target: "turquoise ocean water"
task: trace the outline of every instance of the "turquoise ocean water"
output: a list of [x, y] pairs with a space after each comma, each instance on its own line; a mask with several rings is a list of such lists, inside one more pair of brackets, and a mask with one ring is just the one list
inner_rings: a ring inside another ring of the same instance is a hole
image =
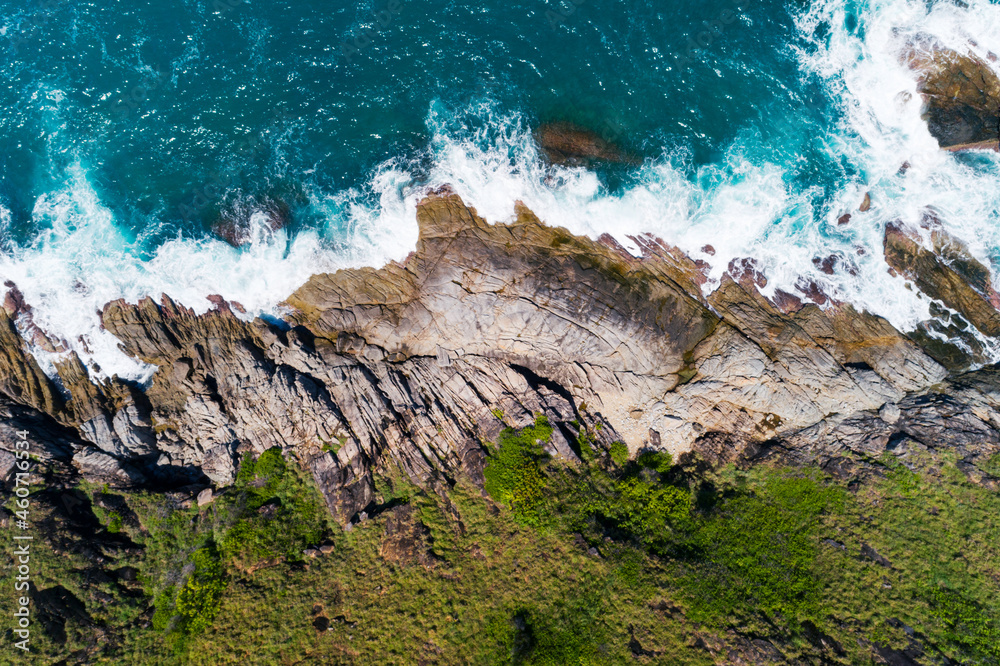
[[[280, 314], [279, 302], [313, 273], [403, 258], [416, 241], [415, 204], [427, 190], [448, 182], [490, 221], [504, 221], [521, 199], [547, 221], [587, 234], [610, 233], [632, 248], [631, 236], [650, 232], [711, 263], [711, 290], [734, 257], [756, 257], [769, 277], [768, 291], [816, 280], [826, 292], [909, 327], [927, 316], [927, 304], [888, 273], [880, 252], [884, 226], [894, 220], [915, 222], [929, 208], [987, 264], [1000, 260], [998, 157], [942, 154], [922, 123], [913, 78], [897, 57], [909, 40], [925, 35], [948, 47], [1000, 53], [1000, 5], [985, 1], [876, 0], [640, 1], [582, 0], [501, 2], [206, 0], [188, 1], [0, 1], [0, 278], [14, 282], [34, 308], [37, 323], [110, 373], [142, 379], [150, 370], [123, 357], [99, 326], [94, 311], [112, 298], [167, 294], [201, 311], [212, 293], [241, 302], [252, 314]], [[572, 121], [613, 139], [641, 159], [639, 164], [591, 170], [546, 167], [531, 139], [531, 130], [549, 121]], [[221, 220], [234, 221], [250, 241], [235, 249], [215, 233]], [[812, 260], [836, 254], [841, 270], [829, 276]], [[287, 226], [272, 230], [266, 211], [283, 210]], [[866, 191], [872, 193], [873, 211], [855, 212]], [[835, 224], [846, 211], [856, 213], [850, 225]]]

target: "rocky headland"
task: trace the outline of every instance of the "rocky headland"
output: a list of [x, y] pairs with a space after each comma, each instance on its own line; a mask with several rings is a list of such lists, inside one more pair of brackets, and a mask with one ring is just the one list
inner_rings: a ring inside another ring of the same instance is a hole
[[[521, 204], [511, 222], [490, 224], [446, 187], [430, 194], [418, 205], [419, 242], [404, 262], [314, 276], [287, 298], [285, 319], [247, 319], [240, 306], [213, 295], [214, 308], [202, 316], [172, 299], [109, 302], [100, 314], [103, 327], [119, 340], [122, 352], [158, 368], [146, 387], [116, 377], [97, 381], [83, 362], [31, 322], [31, 309], [12, 283], [0, 314], [0, 476], [12, 489], [20, 431], [32, 442], [38, 500], [52, 509], [49, 539], [54, 553], [80, 552], [95, 563], [83, 572], [89, 580], [112, 580], [104, 569], [139, 552], [121, 531], [153, 537], [122, 497], [151, 493], [179, 511], [210, 504], [233, 487], [243, 526], [284, 515], [274, 497], [246, 506], [268, 477], [247, 476], [246, 464], [275, 449], [311, 477], [339, 528], [347, 531], [376, 513], [389, 512], [379, 556], [388, 562], [440, 566], [427, 542], [436, 523], [377, 484], [387, 478], [443, 500], [463, 536], [466, 527], [448, 498], [450, 489], [487, 486], [484, 472], [494, 443], [517, 432], [545, 432], [536, 441], [550, 458], [583, 468], [597, 452], [620, 472], [627, 460], [664, 452], [683, 469], [777, 467], [816, 468], [848, 487], [929, 454], [947, 457], [971, 485], [995, 491], [1000, 483], [1000, 368], [989, 364], [1000, 341], [1000, 300], [989, 268], [944, 229], [931, 209], [917, 227], [890, 223], [883, 238], [887, 270], [930, 300], [932, 318], [905, 332], [886, 320], [830, 298], [815, 282], [802, 279], [793, 292], [761, 293], [768, 280], [751, 257], [732, 260], [720, 284], [708, 291], [706, 264], [649, 235], [632, 239], [643, 252], [636, 257], [607, 236], [595, 240], [550, 226]], [[917, 72], [930, 130], [944, 149], [994, 147], [1000, 86], [983, 60], [918, 43], [901, 57]], [[622, 149], [571, 124], [542, 127], [536, 138], [551, 163], [629, 162]], [[707, 651], [717, 663], [780, 663], [775, 645], [738, 626], [726, 639], [698, 635], [691, 649]], [[57, 638], [73, 614], [98, 637], [103, 635], [74, 594], [60, 585], [33, 591], [49, 633]], [[912, 663], [932, 645], [910, 630], [909, 649], [864, 644], [884, 663]], [[806, 621], [800, 629], [817, 652], [846, 664], [841, 645]], [[151, 604], [140, 620], [162, 606], [184, 612], [174, 572], [146, 591], [175, 596]], [[34, 346], [63, 356], [48, 376], [29, 350]], [[123, 595], [138, 595], [134, 568], [113, 572]], [[622, 538], [621, 528], [603, 526], [593, 541], [604, 549]], [[195, 557], [213, 545], [184, 550], [186, 576], [202, 575]], [[217, 233], [236, 246], [245, 241], [246, 229], [235, 222]], [[815, 258], [823, 273], [850, 269], [841, 257]], [[860, 559], [891, 570], [891, 562], [864, 543]], [[636, 660], [658, 657], [639, 643], [630, 625], [629, 649]], [[81, 483], [90, 489], [95, 514], [80, 518]], [[275, 561], [246, 563], [236, 557], [235, 570], [248, 574]], [[310, 544], [311, 532], [307, 559], [332, 552], [333, 543]], [[596, 545], [576, 534], [588, 558], [603, 558]], [[331, 620], [314, 609], [313, 627], [329, 630]], [[681, 612], [661, 601], [651, 611], [666, 617]], [[275, 209], [271, 228], [284, 223], [285, 212]], [[106, 603], [96, 582], [90, 597]], [[468, 551], [484, 561], [478, 542]]]
[[[488, 224], [450, 191], [431, 194], [418, 207], [418, 248], [402, 263], [315, 276], [287, 299], [292, 311], [285, 322], [240, 319], [223, 300], [201, 317], [172, 300], [108, 303], [102, 314], [103, 326], [120, 340], [123, 351], [159, 368], [146, 389], [115, 378], [96, 384], [75, 354], [57, 365], [58, 378], [45, 376], [6, 311], [0, 310], [0, 386], [6, 447], [17, 429], [31, 430], [43, 458], [61, 463], [85, 479], [114, 488], [225, 487], [233, 482], [239, 455], [279, 447], [310, 469], [336, 518], [346, 524], [373, 503], [372, 473], [384, 468], [402, 470], [416, 484], [432, 486], [460, 476], [482, 481], [485, 447], [505, 426], [524, 427], [542, 413], [555, 427], [549, 453], [573, 461], [579, 431], [594, 431], [601, 446], [623, 441], [633, 453], [650, 448], [729, 462], [766, 454], [836, 467], [850, 451], [877, 457], [891, 443], [907, 438], [928, 447], [957, 447], [968, 466], [994, 453], [1000, 441], [1000, 385], [993, 367], [964, 372], [979, 359], [971, 343], [1000, 336], [1000, 316], [987, 269], [942, 236], [933, 250], [892, 226], [885, 235], [889, 264], [921, 290], [965, 319], [956, 331], [978, 330], [968, 346], [942, 341], [930, 327], [904, 334], [880, 318], [833, 301], [821, 306], [790, 294], [774, 304], [760, 294], [751, 260], [735, 264], [714, 293], [704, 297], [702, 266], [653, 238], [640, 238], [646, 256], [635, 258], [608, 238], [596, 241], [547, 226], [522, 206], [510, 224]], [[13, 453], [3, 452], [3, 470], [12, 471]]]
[[[417, 484], [433, 483], [459, 475], [481, 480], [485, 441], [493, 441], [504, 426], [525, 426], [540, 412], [557, 426], [550, 453], [572, 460], [577, 431], [600, 425], [600, 443], [624, 442], [633, 453], [647, 447], [677, 454], [706, 451], [729, 460], [764, 447], [802, 459], [861, 448], [875, 452], [904, 433], [933, 446], [937, 438], [910, 428], [943, 401], [966, 413], [967, 426], [954, 436], [971, 446], [968, 462], [992, 450], [1000, 417], [991, 367], [965, 372], [986, 362], [1000, 334], [1000, 297], [993, 289], [990, 271], [944, 231], [930, 209], [919, 229], [890, 224], [884, 236], [888, 268], [930, 298], [934, 317], [912, 331], [898, 332], [885, 320], [829, 299], [816, 284], [802, 280], [795, 295], [778, 290], [770, 302], [757, 288], [767, 283], [751, 258], [733, 261], [719, 288], [705, 296], [703, 264], [652, 237], [636, 238], [645, 256], [635, 258], [607, 236], [597, 241], [547, 226], [522, 205], [510, 224], [488, 224], [448, 190], [430, 194], [418, 207], [419, 243], [405, 262], [315, 276], [286, 300], [293, 313], [282, 322], [237, 317], [240, 306], [213, 296], [216, 309], [200, 316], [173, 300], [108, 303], [101, 314], [103, 327], [119, 339], [122, 351], [159, 369], [146, 389], [115, 378], [96, 383], [74, 353], [57, 364], [58, 377], [48, 377], [27, 350], [30, 343], [55, 352], [63, 349], [31, 322], [31, 308], [12, 284], [0, 315], [0, 428], [7, 434], [25, 426], [38, 440], [41, 459], [62, 462], [70, 473], [114, 487], [225, 486], [232, 482], [239, 454], [279, 446], [309, 466], [337, 519], [346, 522], [372, 502], [372, 470], [398, 466]], [[900, 56], [916, 73], [930, 130], [945, 149], [994, 140], [1000, 82], [985, 61], [917, 40]], [[575, 125], [557, 123], [540, 128], [538, 142], [553, 161], [626, 160], [623, 150]], [[0, 473], [12, 470], [11, 437], [2, 438]], [[829, 273], [839, 269], [836, 256], [816, 263]]]

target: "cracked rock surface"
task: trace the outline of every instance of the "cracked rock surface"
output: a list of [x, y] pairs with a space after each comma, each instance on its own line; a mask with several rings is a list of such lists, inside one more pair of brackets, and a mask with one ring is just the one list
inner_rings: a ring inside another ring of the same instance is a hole
[[[230, 484], [241, 453], [279, 447], [311, 471], [337, 520], [348, 521], [373, 501], [373, 471], [402, 471], [415, 483], [430, 486], [463, 475], [481, 482], [486, 442], [495, 440], [504, 426], [523, 427], [543, 413], [555, 427], [549, 453], [575, 460], [577, 432], [586, 427], [600, 447], [623, 440], [633, 452], [647, 446], [723, 460], [780, 456], [788, 462], [832, 464], [848, 450], [877, 455], [904, 437], [931, 446], [958, 447], [970, 461], [998, 446], [1000, 377], [994, 368], [954, 376], [917, 343], [880, 318], [831, 301], [825, 308], [810, 304], [787, 313], [761, 295], [746, 272], [725, 278], [714, 294], [703, 296], [701, 267], [676, 250], [646, 239], [643, 258], [633, 257], [608, 238], [596, 241], [546, 226], [522, 205], [512, 223], [489, 225], [455, 195], [441, 190], [418, 205], [420, 236], [415, 250], [404, 262], [314, 276], [286, 300], [292, 312], [284, 322], [241, 319], [219, 298], [216, 309], [200, 316], [172, 300], [108, 303], [101, 318], [125, 352], [159, 368], [146, 389], [115, 379], [95, 384], [74, 354], [58, 365], [59, 387], [39, 369], [8, 315], [0, 309], [0, 429], [27, 428], [42, 444], [42, 456], [72, 464], [83, 477], [114, 487]], [[986, 298], [975, 306], [994, 307]]]

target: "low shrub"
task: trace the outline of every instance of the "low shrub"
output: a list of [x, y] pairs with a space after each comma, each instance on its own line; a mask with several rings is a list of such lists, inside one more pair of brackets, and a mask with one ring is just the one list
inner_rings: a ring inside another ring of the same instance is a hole
[[509, 508], [520, 523], [527, 525], [539, 525], [541, 521], [540, 511], [545, 495], [545, 479], [541, 470], [541, 464], [547, 457], [539, 444], [550, 440], [552, 429], [545, 416], [538, 415], [534, 424], [519, 431], [509, 428], [503, 430], [496, 446], [492, 447], [484, 473], [486, 491], [492, 497]]

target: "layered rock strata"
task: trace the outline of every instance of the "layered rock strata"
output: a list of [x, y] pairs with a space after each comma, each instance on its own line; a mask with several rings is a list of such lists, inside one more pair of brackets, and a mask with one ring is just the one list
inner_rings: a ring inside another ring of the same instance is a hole
[[[572, 460], [579, 456], [579, 435], [585, 428], [597, 447], [623, 440], [633, 452], [648, 446], [722, 461], [780, 454], [789, 461], [827, 463], [857, 454], [876, 455], [904, 436], [935, 446], [952, 445], [970, 462], [997, 449], [1000, 388], [995, 369], [954, 377], [922, 347], [881, 318], [835, 303], [780, 308], [759, 293], [751, 271], [736, 271], [706, 298], [702, 266], [654, 239], [639, 239], [645, 256], [633, 257], [609, 239], [596, 241], [546, 226], [522, 206], [511, 224], [489, 224], [446, 190], [429, 196], [418, 208], [420, 235], [416, 249], [404, 262], [315, 276], [287, 299], [292, 312], [284, 321], [242, 320], [219, 298], [216, 309], [200, 317], [173, 300], [108, 303], [101, 318], [126, 353], [158, 367], [148, 388], [115, 380], [93, 383], [75, 355], [58, 365], [58, 383], [48, 379], [31, 356], [12, 321], [0, 309], [0, 429], [27, 428], [40, 443], [41, 457], [72, 463], [84, 477], [113, 487], [230, 484], [240, 455], [279, 446], [311, 470], [338, 521], [348, 521], [374, 500], [373, 474], [402, 474], [422, 486], [446, 485], [460, 475], [481, 481], [486, 447], [505, 426], [524, 426], [543, 413], [555, 427], [549, 453]], [[973, 289], [986, 308], [993, 303]]]

